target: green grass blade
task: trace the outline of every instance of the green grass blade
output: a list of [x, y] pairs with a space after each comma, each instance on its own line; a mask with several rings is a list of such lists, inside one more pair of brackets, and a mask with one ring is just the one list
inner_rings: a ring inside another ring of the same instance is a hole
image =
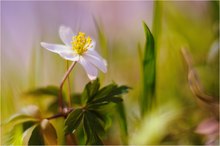
[[101, 27], [101, 23], [100, 25], [95, 17], [93, 17], [93, 19], [98, 35], [98, 39], [101, 49], [102, 56], [103, 54], [105, 59], [106, 58], [108, 54], [107, 51], [108, 51], [107, 42], [107, 38], [105, 36], [103, 28]]
[[142, 68], [143, 66], [143, 91], [142, 96], [140, 101], [141, 107], [141, 114], [143, 115], [147, 112], [151, 110], [153, 103], [155, 100], [155, 83], [156, 65], [155, 48], [154, 43], [154, 39], [152, 34], [148, 27], [144, 22], [143, 24], [144, 28], [146, 37], [146, 41], [143, 61]]
[[116, 105], [117, 111], [117, 113], [118, 117], [117, 117], [119, 120], [120, 129], [122, 142], [123, 145], [127, 145], [128, 143], [128, 133], [127, 124], [126, 113], [125, 108], [123, 103], [121, 103], [123, 102], [119, 103]]
[[162, 21], [161, 16], [162, 18], [161, 14], [162, 10], [162, 5], [161, 3], [163, 2], [159, 1], [154, 1], [154, 10], [153, 23], [153, 27], [152, 32], [154, 36], [155, 41], [158, 41], [158, 38], [160, 31], [161, 26], [160, 25], [162, 24], [161, 19]]

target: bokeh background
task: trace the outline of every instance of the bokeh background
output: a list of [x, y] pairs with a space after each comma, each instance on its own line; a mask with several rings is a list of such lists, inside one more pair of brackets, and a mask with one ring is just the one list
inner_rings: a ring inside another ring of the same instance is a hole
[[[114, 81], [119, 84], [124, 84], [133, 88], [124, 98], [128, 124], [129, 144], [203, 144], [210, 140], [206, 136], [195, 132], [198, 125], [204, 120], [210, 118], [210, 111], [200, 106], [190, 89], [187, 80], [187, 69], [186, 64], [181, 53], [181, 48], [187, 48], [191, 54], [193, 60], [193, 64], [198, 73], [205, 92], [217, 100], [219, 96], [219, 2], [215, 1], [186, 1], [188, 2], [160, 1], [157, 2], [157, 12], [155, 12], [155, 1], [149, 1], [67, 1], [25, 1], [21, 2], [9, 1], [1, 1], [1, 122], [8, 118], [17, 111], [28, 104], [36, 104], [44, 109], [44, 104], [25, 96], [23, 93], [33, 88], [51, 85], [58, 85], [66, 69], [66, 63], [60, 56], [43, 49], [40, 45], [40, 41], [55, 43], [62, 43], [58, 34], [58, 30], [60, 25], [70, 26], [74, 32], [82, 31], [93, 37], [97, 40], [97, 51], [108, 60], [108, 74], [99, 73], [103, 85]], [[142, 22], [144, 21], [152, 31], [154, 19], [158, 19], [160, 23], [156, 28], [158, 34], [155, 38], [156, 48], [156, 100], [157, 105], [151, 113], [141, 118], [139, 100], [142, 90], [142, 73], [139, 48], [144, 52], [145, 37]], [[81, 66], [77, 65], [71, 75], [71, 90], [74, 92], [82, 92], [85, 84], [89, 81]], [[120, 133], [118, 130], [118, 125], [113, 122], [112, 127], [106, 140], [106, 144], [121, 144]], [[99, 37], [101, 32], [102, 38]], [[155, 13], [160, 14], [155, 16]]]

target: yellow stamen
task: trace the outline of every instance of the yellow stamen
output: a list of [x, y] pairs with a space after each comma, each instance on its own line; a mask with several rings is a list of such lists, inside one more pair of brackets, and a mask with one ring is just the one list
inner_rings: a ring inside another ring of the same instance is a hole
[[93, 46], [91, 46], [92, 40], [89, 36], [87, 38], [85, 34], [86, 33], [79, 32], [78, 34], [79, 35], [73, 36], [72, 40], [71, 44], [72, 42], [72, 49], [76, 51], [77, 53], [81, 55], [85, 52], [90, 48]]

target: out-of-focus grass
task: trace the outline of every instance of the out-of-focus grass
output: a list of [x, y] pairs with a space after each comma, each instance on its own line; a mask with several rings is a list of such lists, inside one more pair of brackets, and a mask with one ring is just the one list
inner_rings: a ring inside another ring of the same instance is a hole
[[[128, 123], [128, 128], [129, 144], [199, 144], [204, 141], [201, 136], [194, 134], [194, 129], [203, 118], [207, 116], [205, 112], [198, 106], [194, 97], [189, 88], [187, 81], [187, 72], [180, 51], [181, 47], [188, 47], [194, 59], [194, 65], [198, 72], [205, 90], [212, 95], [219, 96], [219, 55], [214, 55], [213, 61], [207, 61], [208, 55], [211, 51], [211, 47], [219, 38], [219, 32], [218, 28], [219, 24], [219, 2], [179, 2], [156, 1], [155, 10], [155, 21], [150, 29], [152, 28], [156, 44], [156, 67], [157, 71], [156, 78], [156, 91], [157, 105], [155, 109], [141, 119], [140, 114], [138, 100], [141, 90], [140, 68], [138, 54], [135, 47], [137, 42], [144, 43], [144, 31], [132, 37], [130, 32], [124, 32], [123, 37], [119, 40], [114, 38], [110, 40], [108, 32], [114, 28], [114, 25], [104, 26], [98, 30], [97, 35], [100, 41], [97, 48], [101, 54], [105, 56], [108, 62], [109, 66], [107, 75], [102, 75], [106, 83], [113, 80], [122, 84], [126, 84], [132, 87], [131, 91], [124, 99], [124, 101]], [[32, 99], [28, 97], [24, 97], [22, 93], [35, 87], [50, 85], [57, 85], [66, 69], [65, 65], [65, 61], [58, 56], [44, 50], [40, 46], [40, 41], [45, 41], [50, 38], [50, 41], [60, 43], [57, 31], [53, 37], [49, 36], [51, 30], [47, 30], [45, 25], [43, 30], [45, 30], [39, 42], [34, 42], [33, 49], [29, 63], [29, 69], [21, 69], [17, 65], [18, 60], [12, 60], [2, 56], [2, 67], [1, 74], [2, 78], [1, 101], [1, 121], [3, 121], [22, 107], [30, 103], [39, 105], [43, 111], [46, 110], [47, 101], [43, 99]], [[80, 92], [87, 81], [86, 76], [83, 70], [80, 66], [76, 66], [75, 70], [71, 74], [71, 86], [73, 92]], [[121, 140], [118, 125], [114, 123], [118, 120], [114, 119], [112, 128], [105, 140], [109, 144], [115, 144], [122, 143]], [[64, 144], [62, 129], [62, 119], [51, 122], [54, 124], [58, 134], [58, 140], [60, 144]], [[139, 29], [143, 30], [140, 19], [139, 25], [131, 28], [133, 30]], [[21, 127], [16, 130], [17, 135], [21, 132]], [[219, 53], [219, 46], [215, 54]], [[137, 39], [130, 40], [130, 37]], [[10, 48], [1, 48], [5, 50]], [[24, 71], [28, 70], [28, 74]]]
[[[136, 127], [131, 137], [130, 143], [135, 144], [201, 144], [203, 140], [199, 135], [195, 134], [194, 130], [193, 130], [204, 117], [208, 116], [207, 111], [205, 113], [202, 108], [198, 107], [197, 103], [190, 90], [187, 80], [187, 72], [184, 65], [183, 66], [184, 61], [181, 55], [180, 49], [183, 47], [187, 47], [191, 50], [195, 60], [196, 69], [203, 68], [201, 72], [202, 74], [206, 73], [204, 84], [206, 88], [212, 91], [210, 93], [216, 92], [215, 95], [219, 92], [217, 88], [219, 88], [218, 81], [218, 75], [219, 73], [218, 68], [219, 62], [212, 66], [206, 64], [206, 59], [211, 45], [215, 40], [215, 34], [212, 29], [216, 22], [211, 18], [216, 16], [211, 14], [213, 2], [206, 2], [196, 3], [198, 8], [199, 6], [207, 7], [205, 17], [199, 14], [195, 9], [191, 9], [186, 13], [185, 9], [191, 6], [186, 2], [157, 2], [155, 8], [156, 17], [158, 10], [161, 14], [161, 22], [159, 28], [155, 31], [157, 40], [155, 40], [157, 56], [156, 94], [157, 102], [157, 110], [161, 109], [161, 111], [168, 113], [171, 111], [176, 111], [176, 113], [169, 116], [165, 116], [160, 119], [162, 113], [152, 113], [156, 117], [151, 117], [150, 115], [146, 115], [146, 121], [139, 121], [141, 124]], [[212, 82], [212, 89], [205, 84]], [[213, 76], [209, 78], [210, 70], [213, 70]], [[168, 127], [168, 129], [164, 129], [163, 126]], [[176, 130], [172, 129], [176, 126]], [[158, 19], [156, 22], [160, 22]], [[153, 28], [159, 25], [153, 26]], [[166, 124], [161, 127], [162, 124]], [[156, 133], [153, 131], [159, 131]], [[150, 135], [147, 135], [149, 131]], [[216, 81], [213, 80], [215, 77]], [[155, 128], [150, 128], [155, 126]]]

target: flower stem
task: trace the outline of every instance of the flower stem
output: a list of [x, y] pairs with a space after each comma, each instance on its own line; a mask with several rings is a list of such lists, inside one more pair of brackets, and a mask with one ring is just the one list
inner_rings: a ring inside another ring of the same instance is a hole
[[[68, 94], [69, 100], [69, 104], [68, 105], [70, 109], [72, 105], [70, 104], [72, 103], [71, 98], [71, 92], [70, 83], [70, 79], [69, 75], [67, 79], [68, 85]], [[67, 59], [67, 65], [66, 63], [67, 71], [69, 67], [69, 63]]]
[[59, 97], [58, 101], [59, 103], [59, 108], [60, 112], [63, 112], [63, 105], [62, 90], [63, 86], [65, 81], [69, 75], [73, 68], [77, 62], [73, 62], [65, 74], [60, 84]]
[[67, 118], [65, 117], [67, 117], [69, 113], [73, 111], [73, 109], [68, 109], [68, 111], [60, 113], [57, 114], [47, 118], [45, 119], [52, 120], [50, 119], [55, 119], [61, 117]]

